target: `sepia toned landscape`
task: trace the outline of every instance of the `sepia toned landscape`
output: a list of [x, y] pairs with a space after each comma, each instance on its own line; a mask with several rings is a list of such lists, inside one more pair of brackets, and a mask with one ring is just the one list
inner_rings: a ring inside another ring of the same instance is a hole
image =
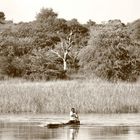
[[1, 82], [0, 86], [1, 92], [0, 112], [5, 113], [36, 112], [43, 113], [47, 113], [51, 112], [58, 113], [68, 112], [71, 106], [75, 106], [79, 112], [100, 113], [118, 113], [139, 112], [139, 102], [140, 98], [139, 93], [140, 55], [140, 21], [139, 19], [131, 23], [125, 24], [118, 20], [109, 20], [108, 22], [100, 24], [90, 20], [85, 24], [79, 23], [77, 19], [67, 20], [57, 17], [58, 15], [52, 9], [44, 8], [36, 15], [36, 20], [31, 22], [21, 22], [16, 24], [11, 21], [7, 21], [3, 12], [1, 12], [1, 21], [0, 28], [1, 32], [0, 41], [0, 76]]
[[[140, 136], [140, 48], [140, 17], [130, 22], [124, 22], [117, 17], [106, 21], [99, 22], [93, 19], [90, 19], [84, 23], [78, 20], [81, 18], [76, 18], [76, 12], [72, 19], [64, 18], [53, 8], [42, 7], [35, 15], [34, 20], [26, 21], [14, 22], [14, 20], [9, 20], [8, 12], [0, 10], [0, 140], [77, 140], [125, 140], [139, 140]], [[74, 12], [75, 3], [70, 13]], [[71, 120], [72, 116], [75, 115], [75, 120]], [[125, 9], [124, 12], [119, 12], [125, 16]], [[96, 4], [102, 8], [104, 10], [103, 6]], [[80, 11], [80, 4], [77, 5]], [[123, 1], [120, 6], [124, 5]], [[84, 17], [87, 12], [85, 8], [85, 13]], [[83, 2], [80, 3], [82, 7]]]

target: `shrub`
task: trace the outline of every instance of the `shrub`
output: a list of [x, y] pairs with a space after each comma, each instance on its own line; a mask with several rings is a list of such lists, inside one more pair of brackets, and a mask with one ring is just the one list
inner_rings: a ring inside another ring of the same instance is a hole
[[[93, 73], [102, 78], [113, 81], [121, 80], [124, 81], [135, 81], [137, 78], [140, 72], [140, 61], [139, 56], [140, 48], [139, 44], [133, 43], [129, 37], [124, 27], [120, 27], [112, 26], [105, 25], [107, 26], [97, 27], [92, 29], [91, 31], [90, 38], [88, 44], [88, 46], [81, 50], [79, 54], [79, 58], [80, 62], [79, 63], [82, 67], [86, 73], [92, 72]], [[136, 55], [135, 51], [139, 52]]]

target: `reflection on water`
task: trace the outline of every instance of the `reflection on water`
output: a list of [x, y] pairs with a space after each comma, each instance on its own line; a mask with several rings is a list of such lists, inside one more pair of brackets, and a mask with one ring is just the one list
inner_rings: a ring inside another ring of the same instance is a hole
[[31, 123], [0, 123], [0, 140], [18, 140], [23, 139], [21, 140], [25, 140], [29, 139], [27, 140], [42, 139], [40, 140], [44, 139], [48, 139], [55, 138], [55, 139], [59, 138], [61, 134], [57, 129], [52, 129], [54, 130], [44, 128], [37, 126], [37, 123], [36, 125]]
[[[64, 139], [66, 138], [70, 140], [76, 140], [77, 136], [78, 136], [79, 126], [75, 127], [77, 126], [61, 127], [62, 128], [49, 129], [45, 127], [41, 127], [37, 124], [29, 123], [6, 123], [0, 122], [0, 140], [28, 140], [41, 140], [45, 139], [47, 140], [56, 139], [54, 140], [60, 139]], [[66, 133], [66, 137], [65, 135]]]
[[70, 126], [68, 130], [69, 130], [68, 138], [66, 139], [72, 140], [76, 140], [78, 136], [79, 128], [81, 126]]
[[[140, 125], [134, 126], [136, 125], [112, 125], [114, 126], [108, 125], [103, 125], [99, 124], [101, 125], [87, 124], [85, 123], [79, 126], [67, 126], [58, 128], [50, 129], [46, 128], [48, 127], [40, 127], [40, 122], [30, 122], [32, 121], [26, 122], [22, 122], [0, 121], [0, 140], [139, 140], [140, 138]], [[131, 118], [132, 117], [129, 117], [129, 122]], [[134, 118], [133, 118], [131, 122], [133, 122]]]

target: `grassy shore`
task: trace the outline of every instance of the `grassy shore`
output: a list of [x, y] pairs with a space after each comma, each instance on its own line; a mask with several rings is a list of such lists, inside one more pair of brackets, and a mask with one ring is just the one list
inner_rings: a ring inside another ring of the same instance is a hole
[[64, 113], [69, 112], [70, 107], [75, 107], [81, 113], [133, 113], [140, 112], [140, 84], [119, 83], [115, 84], [102, 81], [98, 80], [83, 80], [61, 81], [39, 82], [31, 82], [12, 80], [6, 81], [0, 81], [0, 113], [26, 113], [24, 112], [31, 113]]

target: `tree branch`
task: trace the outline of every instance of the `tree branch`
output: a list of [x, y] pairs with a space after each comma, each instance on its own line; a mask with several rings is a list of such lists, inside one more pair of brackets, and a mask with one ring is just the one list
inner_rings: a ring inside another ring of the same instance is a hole
[[72, 42], [73, 44], [72, 38], [73, 32], [71, 31], [68, 38], [68, 44], [67, 42], [68, 46], [67, 50], [70, 50], [72, 46]]
[[53, 50], [50, 51], [52, 52], [58, 56], [59, 58], [64, 59], [59, 53]]

